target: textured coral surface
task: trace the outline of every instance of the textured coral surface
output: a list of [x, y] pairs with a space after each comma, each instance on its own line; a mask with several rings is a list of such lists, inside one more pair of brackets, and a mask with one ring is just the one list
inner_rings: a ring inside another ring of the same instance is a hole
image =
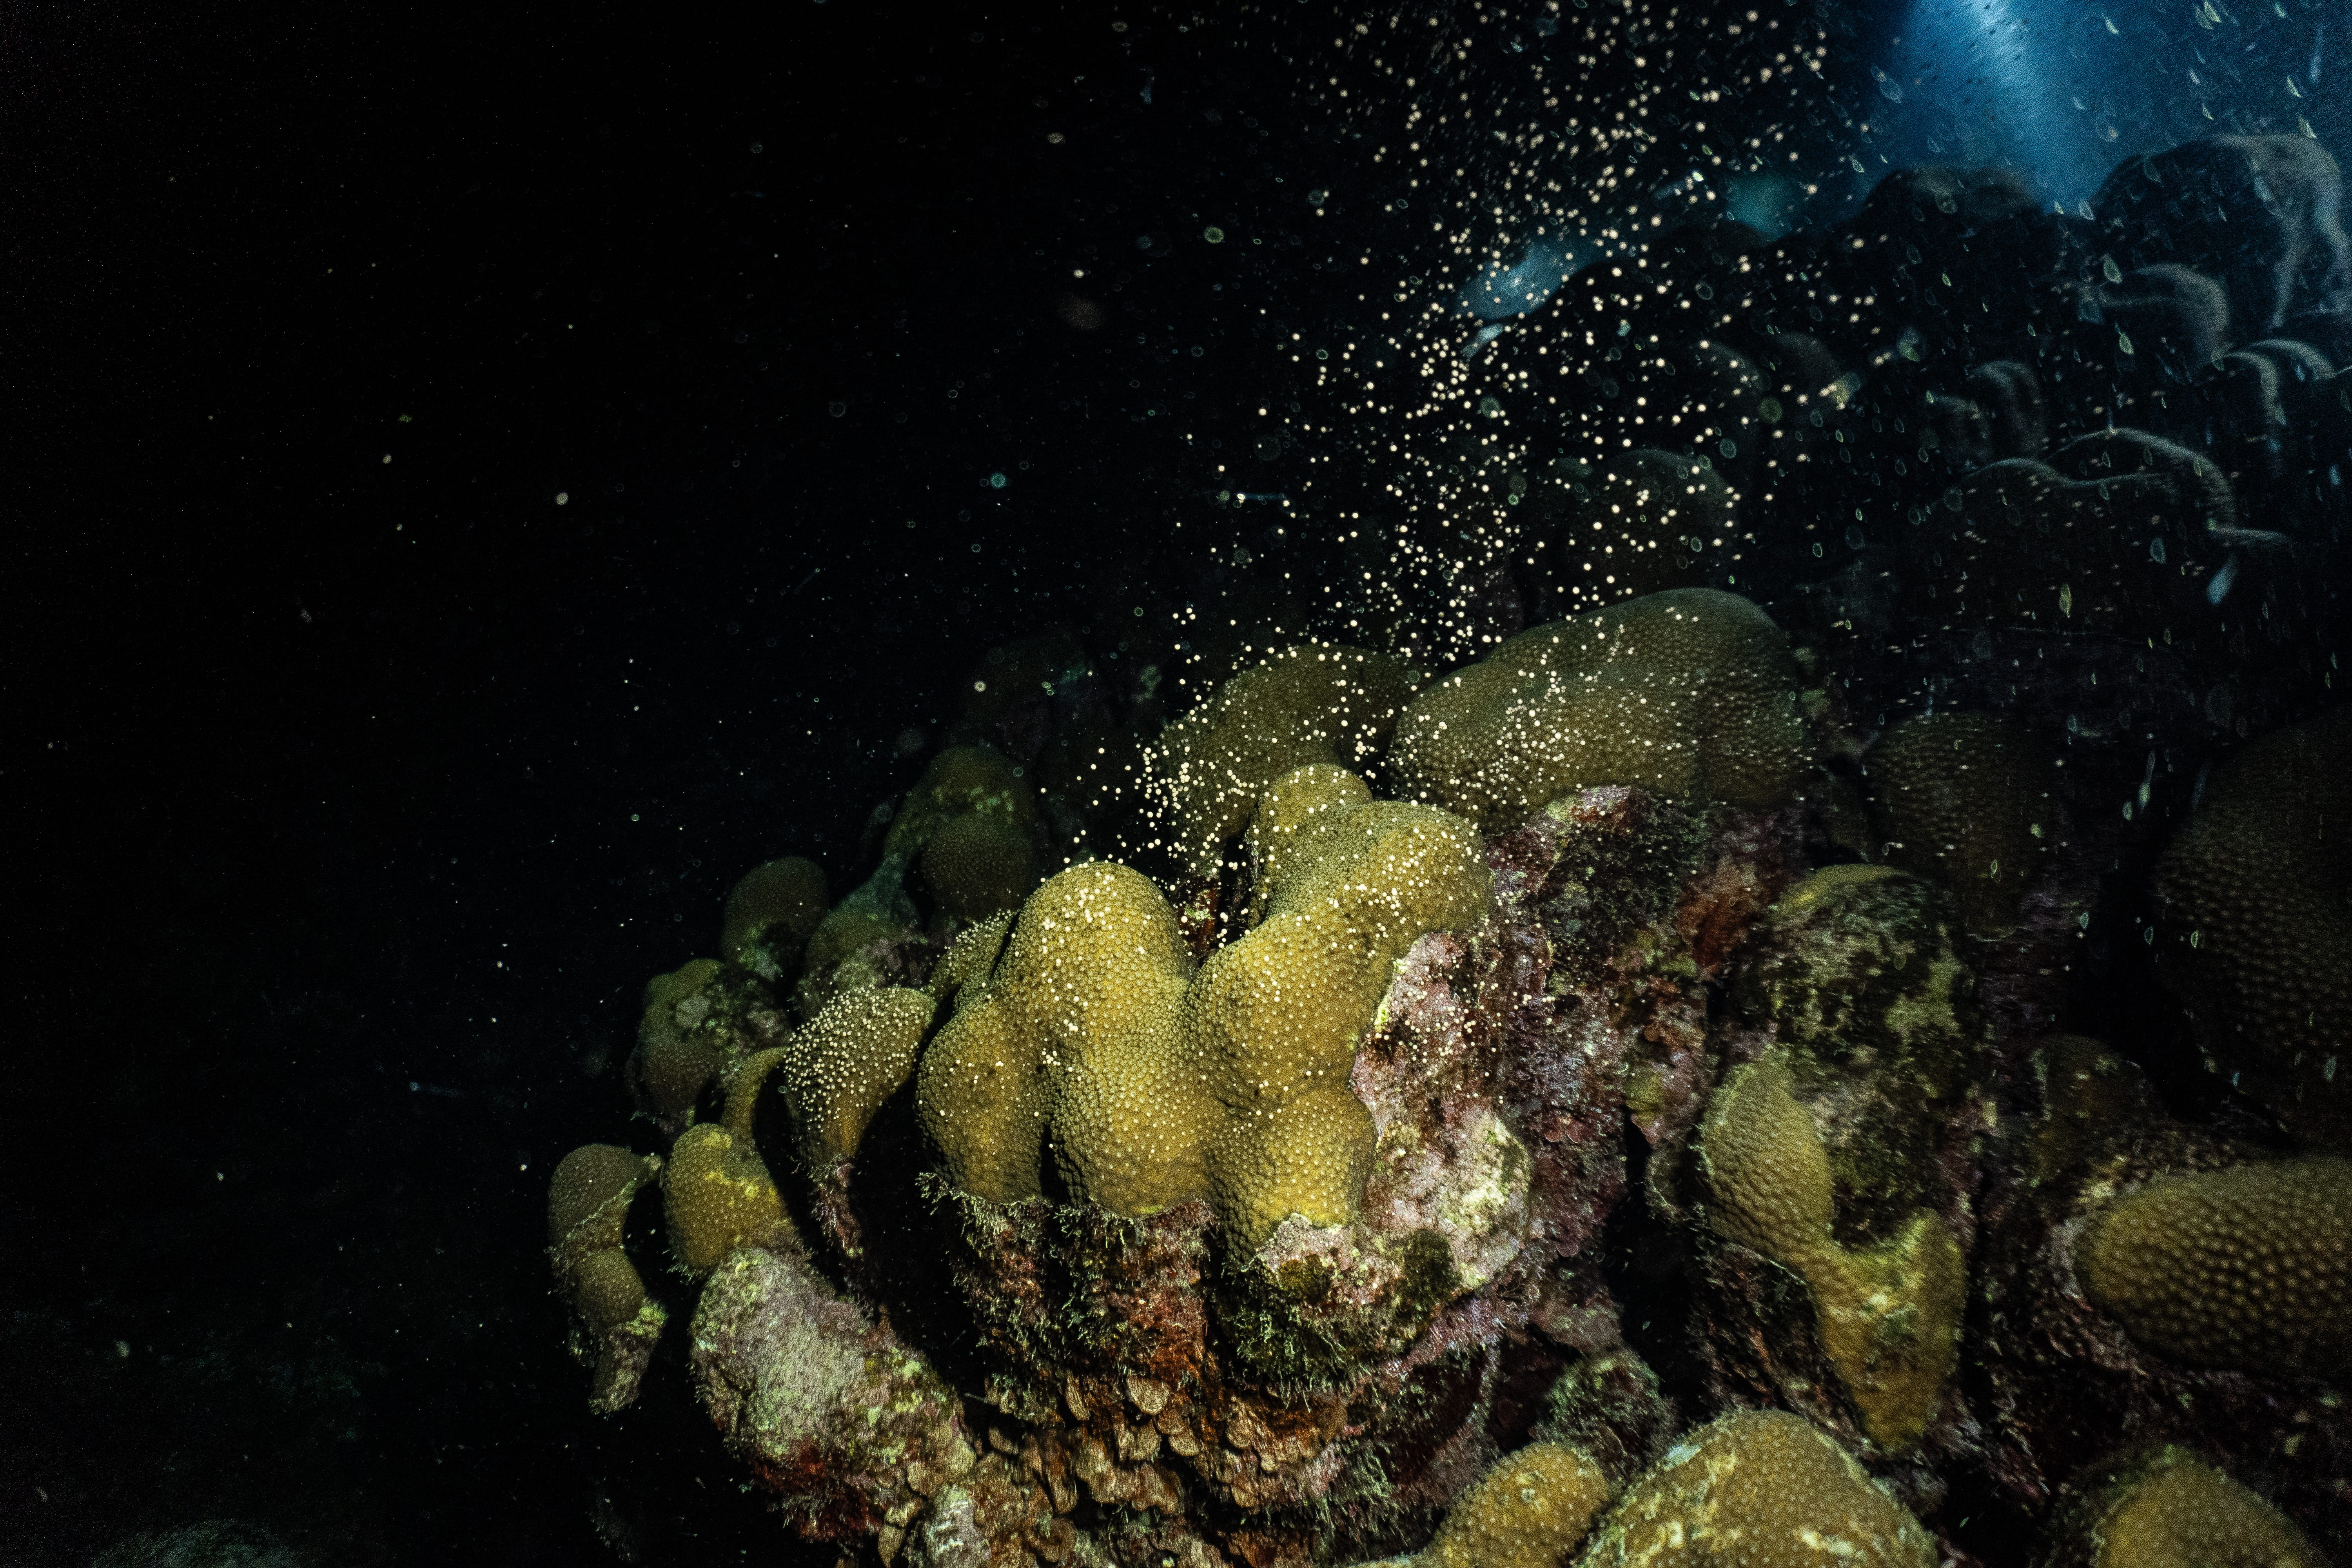
[[[1052, 630], [989, 655], [946, 747], [869, 827], [872, 875], [835, 904], [788, 861], [760, 868], [730, 901], [719, 951], [651, 984], [629, 1083], [660, 1159], [594, 1145], [559, 1175], [551, 1255], [603, 1410], [635, 1394], [667, 1312], [694, 1321], [686, 1371], [728, 1445], [798, 1531], [854, 1558], [969, 1568], [1270, 1568], [1378, 1558], [1448, 1568], [1701, 1562], [1760, 1565], [2309, 1562], [2352, 1530], [2345, 1118], [2344, 715], [2309, 716], [2333, 675], [2291, 625], [2325, 587], [2329, 498], [2299, 489], [2284, 446], [2352, 438], [2318, 391], [2343, 379], [2311, 344], [2243, 335], [2305, 284], [2131, 247], [2065, 274], [2080, 234], [2000, 173], [1918, 169], [1889, 177], [1835, 247], [1757, 270], [1753, 234], [1682, 236], [1607, 395], [1705, 418], [1703, 440], [1535, 463], [1500, 435], [1463, 439], [1423, 477], [1449, 494], [1511, 497], [1515, 561], [1454, 572], [1448, 610], [1475, 622], [1445, 673], [1409, 606], [1358, 617], [1374, 648], [1298, 640], [1293, 603], [1235, 592], [1200, 624], [1190, 710], [1113, 731], [1051, 705], [1077, 642]], [[2268, 212], [2283, 245], [2321, 242], [2333, 166], [2263, 141], [2147, 165], [2254, 218], [2241, 163], [2308, 210]], [[1657, 310], [1724, 297], [1736, 266], [1743, 312], [1801, 271], [1895, 313], [1665, 346]], [[1824, 574], [1762, 606], [1717, 584], [1794, 540]], [[1844, 503], [1845, 467], [1875, 453], [1889, 475], [1894, 534]], [[1953, 318], [1911, 271], [1934, 247], [1938, 289], [1999, 303], [2030, 331]], [[627, 1203], [658, 1172], [670, 1268]], [[1759, 515], [1808, 535], [1759, 543]]]
[[2342, 900], [2347, 836], [2330, 830], [2352, 807], [2352, 712], [2341, 712], [2259, 740], [2216, 770], [2200, 809], [2168, 848], [2154, 879], [2174, 941], [2170, 972], [2216, 1070], [2263, 1099], [2307, 1135], [2341, 1145], [2352, 1142], [2352, 1073], [2338, 1083], [2337, 1061], [2352, 1023], [2352, 920]]
[[1777, 1413], [1743, 1413], [1727, 1416], [1695, 1433], [1628, 1492], [1604, 1520], [1580, 1560], [1582, 1568], [1650, 1568], [1662, 1563], [1739, 1564], [1760, 1568], [1829, 1568], [1832, 1564], [1865, 1564], [1874, 1568], [1924, 1568], [1934, 1561], [1928, 1539], [1917, 1521], [1832, 1439], [1799, 1417]]
[[2182, 1448], [2163, 1446], [2097, 1466], [2091, 1474], [2105, 1483], [2091, 1493], [2062, 1534], [2055, 1561], [2063, 1568], [2319, 1568], [2326, 1560], [2296, 1526], [2251, 1490]]
[[2352, 1289], [2352, 1160], [2324, 1156], [2238, 1165], [2229, 1169], [2161, 1177], [2131, 1193], [2107, 1211], [2078, 1257], [2085, 1292], [2139, 1342], [2185, 1363], [2336, 1377], [2352, 1369], [2352, 1316], [2344, 1306]]
[[1484, 661], [1442, 680], [1414, 700], [1399, 724], [1392, 764], [1414, 790], [1491, 827], [1504, 826], [1575, 788], [1604, 784], [1635, 784], [1752, 806], [1778, 805], [1796, 789], [1809, 752], [1785, 637], [1756, 606], [1736, 595], [1711, 589], [1675, 589], [1519, 634]]

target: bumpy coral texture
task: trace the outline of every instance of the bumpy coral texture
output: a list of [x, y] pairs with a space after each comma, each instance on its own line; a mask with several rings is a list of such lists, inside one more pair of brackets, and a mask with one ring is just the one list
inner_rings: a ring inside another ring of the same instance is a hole
[[1782, 804], [1796, 791], [1807, 765], [1809, 743], [1786, 637], [1757, 606], [1738, 595], [1709, 589], [1677, 589], [1530, 629], [1507, 641], [1487, 660], [1450, 676], [1415, 700], [1399, 723], [1390, 764], [1415, 792], [1494, 829], [1582, 786], [1618, 783], [1758, 808]]
[[2352, 1144], [2352, 1072], [2338, 1073], [2338, 1058], [2352, 1036], [2352, 913], [2342, 895], [2352, 857], [2352, 710], [2257, 740], [2213, 773], [2201, 806], [2167, 849], [2153, 879], [2175, 942], [2165, 944], [2163, 971], [2180, 990], [2209, 1059], [2243, 1090], [2262, 1099], [2302, 1136], [2339, 1145]]
[[1869, 752], [1866, 766], [1872, 786], [1873, 819], [1879, 847], [1890, 864], [1947, 883], [1958, 897], [1969, 930], [1983, 936], [2002, 934], [2015, 925], [2019, 896], [2041, 866], [2045, 847], [2055, 837], [2044, 763], [2033, 743], [2016, 725], [1995, 714], [1963, 712], [1918, 717], [1894, 727]]
[[1424, 931], [1471, 926], [1485, 915], [1490, 892], [1475, 835], [1460, 820], [1423, 806], [1356, 801], [1345, 808], [1286, 814], [1302, 795], [1360, 793], [1360, 783], [1327, 768], [1293, 775], [1269, 794], [1285, 826], [1264, 836], [1281, 848], [1266, 871], [1264, 922], [1194, 973], [1171, 908], [1147, 879], [1116, 864], [1081, 865], [1054, 878], [1031, 899], [985, 991], [960, 1009], [923, 1057], [917, 1093], [925, 1121], [965, 1190], [1002, 1203], [1037, 1194], [1040, 1138], [1049, 1130], [1057, 1170], [1073, 1194], [1132, 1215], [1208, 1196], [1244, 1245], [1255, 1247], [1293, 1211], [1323, 1226], [1352, 1218], [1372, 1140], [1370, 1117], [1347, 1087], [1355, 1046], [1388, 984], [1390, 965]]
[[824, 869], [814, 862], [803, 857], [788, 857], [763, 863], [742, 877], [730, 892], [723, 910], [719, 951], [728, 961], [744, 966], [772, 983], [796, 973], [808, 937], [827, 912], [828, 894]]
[[689, 1273], [707, 1273], [732, 1251], [745, 1246], [778, 1247], [796, 1245], [796, 1236], [774, 1182], [752, 1139], [752, 1121], [760, 1089], [789, 1047], [772, 1047], [744, 1060], [730, 1076], [723, 1121], [696, 1124], [679, 1135], [663, 1175], [666, 1216], [673, 1257]]
[[1477, 833], [1457, 817], [1424, 806], [1375, 802], [1311, 816], [1296, 831], [1270, 871], [1265, 919], [1246, 938], [1213, 954], [1185, 1000], [1185, 1033], [1223, 1107], [1223, 1128], [1210, 1152], [1211, 1182], [1219, 1213], [1254, 1246], [1293, 1211], [1323, 1226], [1350, 1219], [1373, 1142], [1371, 1119], [1347, 1085], [1356, 1046], [1389, 984], [1391, 966], [1424, 931], [1473, 928], [1487, 914], [1492, 890]]
[[1034, 880], [1032, 848], [1025, 834], [1007, 818], [975, 813], [955, 816], [941, 826], [926, 845], [919, 862], [924, 881], [947, 912], [964, 920], [983, 919], [1019, 904]]
[[2256, 1494], [2189, 1455], [2168, 1449], [2165, 1460], [2126, 1490], [2099, 1529], [2098, 1568], [2322, 1568], [2326, 1561], [2298, 1528]]
[[1419, 1568], [1556, 1568], [1581, 1541], [1612, 1497], [1610, 1479], [1593, 1459], [1571, 1446], [1538, 1442], [1505, 1457], [1456, 1503], [1428, 1548], [1417, 1558]]
[[648, 982], [629, 1077], [642, 1110], [663, 1130], [675, 1134], [689, 1121], [706, 1089], [745, 1057], [782, 1041], [788, 1026], [764, 984], [747, 969], [703, 958]]
[[1712, 1198], [1708, 1220], [1717, 1233], [1796, 1271], [1812, 1290], [1821, 1341], [1874, 1443], [1895, 1448], [1915, 1440], [1934, 1415], [1954, 1357], [1965, 1293], [1962, 1259], [1957, 1241], [1939, 1215], [1922, 1210], [1890, 1243], [1869, 1248], [1843, 1247], [1831, 1235], [1835, 1203], [1830, 1164], [1811, 1117], [1793, 1097], [1787, 1066], [1769, 1058], [1735, 1068], [1716, 1093], [1703, 1127], [1699, 1158]]
[[2106, 1214], [2080, 1256], [2078, 1270], [2087, 1293], [2138, 1342], [2179, 1361], [2272, 1374], [2341, 1375], [2352, 1360], [2352, 1161], [2334, 1156], [2308, 1157], [2157, 1179], [2123, 1198]]
[[1146, 878], [1126, 867], [1102, 861], [1065, 870], [1032, 895], [986, 984], [969, 990], [923, 1057], [918, 1080], [918, 1104], [960, 1187], [1001, 1202], [1038, 1194], [1040, 1150], [1049, 1119], [1069, 1100], [1068, 1130], [1055, 1138], [1056, 1159], [1072, 1190], [1128, 1214], [1147, 1214], [1205, 1193], [1201, 1152], [1212, 1113], [1177, 1045], [1177, 1011], [1192, 966], [1166, 900]]
[[1634, 1485], [1612, 1510], [1580, 1560], [1580, 1568], [1657, 1568], [1667, 1563], [1701, 1568], [1927, 1568], [1937, 1560], [1926, 1534], [1909, 1512], [1885, 1492], [1835, 1440], [1793, 1415], [1751, 1412], [1730, 1415], [1693, 1434], [1670, 1453], [1665, 1462]]
[[624, 1229], [630, 1204], [638, 1189], [657, 1175], [662, 1163], [612, 1144], [590, 1144], [572, 1151], [560, 1162], [550, 1182], [549, 1255], [558, 1284], [572, 1313], [571, 1346], [575, 1358], [593, 1367], [590, 1408], [601, 1415], [631, 1404], [653, 1347], [667, 1320], [662, 1307], [648, 1299], [635, 1266], [623, 1249]]
[[935, 1015], [933, 998], [926, 992], [900, 987], [879, 987], [846, 993], [835, 998], [795, 1035], [774, 1070], [800, 1141], [802, 1159], [814, 1172], [855, 1152], [873, 1115], [911, 1078], [921, 1041]]
[[1294, 768], [1319, 763], [1362, 768], [1384, 747], [1414, 686], [1414, 675], [1404, 664], [1388, 655], [1339, 645], [1305, 644], [1287, 648], [1224, 683], [1212, 700], [1169, 727], [1152, 760], [1156, 791], [1171, 812], [1180, 847], [1199, 872], [1214, 868], [1225, 846], [1244, 829], [1265, 785]]

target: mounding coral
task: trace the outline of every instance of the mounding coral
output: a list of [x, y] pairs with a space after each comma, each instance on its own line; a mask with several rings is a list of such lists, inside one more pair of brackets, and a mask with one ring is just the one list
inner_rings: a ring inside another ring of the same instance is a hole
[[[1236, 937], [1196, 962], [1165, 894], [1137, 870], [1101, 861], [1067, 868], [1013, 910], [965, 927], [917, 986], [842, 990], [797, 1030], [744, 1026], [766, 993], [748, 970], [708, 963], [657, 988], [656, 1042], [705, 1037], [684, 1109], [662, 1174], [676, 1289], [696, 1292], [692, 1372], [722, 1436], [805, 1533], [929, 1563], [1156, 1552], [1196, 1562], [1295, 1560], [1327, 1547], [1417, 1544], [1506, 1447], [1545, 1485], [1496, 1482], [1433, 1552], [1557, 1558], [1622, 1479], [1654, 1459], [1675, 1430], [1674, 1406], [1619, 1334], [1600, 1241], [1625, 1191], [1622, 1087], [1632, 1066], [1654, 1063], [1668, 1100], [1703, 1056], [1705, 994], [1785, 880], [1793, 823], [1611, 786], [1568, 795], [1495, 837], [1436, 806], [1376, 799], [1361, 776], [1312, 763], [1263, 784], [1245, 826], [1248, 894]], [[905, 1152], [939, 1167], [911, 1182]]]
[[1756, 605], [1734, 594], [1694, 588], [1670, 590], [1520, 633], [1480, 663], [1444, 679], [1414, 699], [1400, 721], [1389, 764], [1411, 791], [1492, 828], [1517, 820], [1550, 800], [1588, 786], [1615, 783], [1751, 807], [1778, 806], [1796, 793], [1811, 764], [1811, 742], [1799, 700], [1800, 679], [1783, 635]]
[[2265, 1162], [2161, 1177], [2135, 1190], [2107, 1209], [2076, 1256], [2084, 1291], [2138, 1342], [2179, 1362], [2281, 1375], [2339, 1376], [2352, 1369], [2352, 1160], [2330, 1155]]
[[2325, 1568], [2326, 1560], [2304, 1532], [2257, 1493], [2177, 1445], [2160, 1444], [2132, 1450], [2094, 1467], [2084, 1479], [2084, 1495], [2058, 1530], [2050, 1568]]
[[[2250, 1147], [2167, 1116], [2156, 1094], [2123, 1053], [2093, 1040], [2063, 1036], [2043, 1042], [2032, 1063], [2041, 1105], [2002, 1134], [1976, 1259], [1986, 1328], [1971, 1347], [1989, 1477], [2038, 1510], [2081, 1489], [2074, 1471], [2118, 1433], [2255, 1467], [2272, 1502], [2323, 1538], [2342, 1531], [2346, 1512], [2337, 1478], [2352, 1461], [2352, 1421], [2336, 1389], [2347, 1363], [2345, 1161], [2331, 1153], [2288, 1155]], [[2052, 1519], [2070, 1553], [2081, 1542], [2083, 1522]]]
[[723, 910], [719, 951], [728, 962], [741, 965], [772, 984], [797, 973], [808, 938], [828, 911], [828, 893], [823, 868], [803, 857], [786, 857], [763, 863], [748, 873], [731, 889]]
[[1610, 1510], [1578, 1561], [1579, 1568], [1651, 1568], [1666, 1563], [1774, 1568], [1927, 1568], [1937, 1561], [1931, 1542], [1916, 1520], [1832, 1437], [1797, 1416], [1770, 1411], [1731, 1414], [1687, 1436]]
[[[2126, 167], [2080, 222], [1997, 171], [1899, 171], [1840, 229], [1771, 241], [1727, 223], [1668, 230], [1633, 268], [1584, 268], [1470, 369], [1498, 395], [1427, 481], [1497, 522], [1485, 553], [1430, 576], [1447, 635], [1426, 638], [1404, 594], [1348, 623], [1399, 654], [1303, 640], [1296, 590], [1231, 583], [1180, 676], [1167, 638], [1117, 668], [1131, 700], [1112, 713], [1102, 630], [1046, 629], [987, 657], [958, 724], [883, 831], [874, 873], [832, 909], [804, 863], [763, 866], [730, 899], [719, 951], [652, 985], [628, 1081], [665, 1157], [592, 1145], [551, 1192], [551, 1254], [600, 1410], [626, 1402], [666, 1313], [693, 1310], [687, 1368], [728, 1446], [802, 1534], [921, 1568], [1273, 1568], [1412, 1552], [1421, 1563], [1967, 1562], [2298, 1563], [2348, 1534], [2344, 1142], [2341, 719], [2278, 727], [2332, 700], [2352, 271], [2333, 161], [2295, 137], [2194, 142]], [[2170, 984], [2227, 1095], [2196, 1105], [2138, 981]], [[1545, 426], [1570, 435], [1614, 403], [1597, 468], [1509, 434], [1539, 351]], [[1090, 858], [1097, 809], [1139, 776], [1157, 814], [1133, 866]], [[631, 1255], [630, 1197], [659, 1183], [672, 1268]], [[2075, 1013], [2146, 1020], [2147, 1038], [2084, 1039]], [[1164, 703], [1241, 671], [1154, 739]], [[1447, 645], [1485, 656], [1436, 679], [1415, 666]], [[2084, 1473], [2126, 1431], [2148, 1446]]]
[[796, 1243], [796, 1234], [772, 1175], [753, 1140], [752, 1118], [761, 1089], [785, 1049], [777, 1047], [745, 1059], [732, 1072], [721, 1120], [695, 1123], [680, 1134], [662, 1172], [665, 1215], [674, 1259], [688, 1274], [706, 1274], [738, 1247], [784, 1247]]
[[1895, 1448], [1914, 1441], [1935, 1415], [1956, 1353], [1966, 1292], [1962, 1253], [1948, 1224], [1935, 1211], [1919, 1211], [1885, 1243], [1865, 1248], [1843, 1246], [1832, 1234], [1834, 1205], [1830, 1164], [1810, 1115], [1795, 1098], [1786, 1065], [1769, 1059], [1735, 1068], [1716, 1093], [1700, 1135], [1699, 1165], [1710, 1194], [1707, 1221], [1718, 1234], [1797, 1272], [1811, 1294], [1821, 1343], [1874, 1442]]
[[2002, 935], [2015, 925], [2019, 899], [2054, 841], [2056, 826], [2044, 763], [2030, 738], [2015, 724], [1991, 713], [1944, 713], [1908, 720], [1883, 735], [1866, 756], [1877, 847], [1892, 865], [1946, 882], [1958, 897], [1970, 930], [1985, 935]]
[[1538, 1442], [1506, 1456], [1462, 1497], [1417, 1561], [1422, 1568], [1553, 1568], [1575, 1551], [1614, 1491], [1600, 1464], [1581, 1451], [1565, 1445]]
[[1488, 876], [1468, 825], [1427, 807], [1370, 801], [1361, 780], [1328, 765], [1294, 770], [1265, 789], [1257, 836], [1263, 919], [1195, 973], [1167, 900], [1138, 872], [1105, 862], [1074, 868], [1052, 879], [1026, 905], [993, 973], [943, 1029], [924, 1058], [918, 1103], [959, 1184], [977, 1195], [1005, 1203], [1038, 1194], [1040, 1153], [1049, 1140], [1060, 1177], [1072, 1195], [1139, 1218], [1190, 1201], [1209, 1200], [1244, 1248], [1257, 1247], [1291, 1214], [1325, 1227], [1353, 1219], [1375, 1139], [1370, 1115], [1347, 1087], [1356, 1045], [1389, 982], [1389, 967], [1426, 931], [1472, 928], [1488, 912]]
[[551, 1177], [548, 1227], [550, 1260], [572, 1316], [571, 1349], [575, 1358], [593, 1369], [590, 1409], [604, 1414], [633, 1403], [654, 1347], [667, 1321], [665, 1309], [647, 1296], [641, 1276], [624, 1247], [625, 1218], [637, 1191], [659, 1176], [663, 1162], [610, 1144], [588, 1144], [564, 1156]]
[[2352, 810], [2352, 710], [2341, 710], [2255, 741], [2214, 770], [2200, 805], [2168, 847], [2152, 878], [2165, 933], [2163, 974], [2178, 991], [2211, 1069], [2276, 1112], [2291, 1130], [2308, 1139], [2341, 1147], [2352, 1143], [2352, 1073], [2338, 1074], [2338, 1062], [2352, 1034], [2352, 913], [2345, 907], [2341, 888], [2352, 863], [2352, 837], [2339, 830]]
[[1339, 645], [1302, 644], [1284, 649], [1225, 682], [1207, 702], [1171, 725], [1150, 757], [1153, 795], [1160, 802], [1178, 847], [1196, 873], [1213, 869], [1223, 851], [1247, 826], [1265, 786], [1297, 767], [1323, 763], [1361, 771], [1385, 746], [1419, 679], [1406, 664], [1386, 654]]

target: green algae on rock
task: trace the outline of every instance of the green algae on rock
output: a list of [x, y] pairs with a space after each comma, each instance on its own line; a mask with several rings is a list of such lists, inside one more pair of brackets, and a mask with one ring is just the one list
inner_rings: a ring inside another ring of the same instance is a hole
[[1951, 1196], [1937, 1152], [1958, 1137], [1973, 1138], [1981, 1122], [1976, 1108], [1991, 1065], [1989, 1036], [1950, 898], [1933, 884], [1883, 866], [1839, 865], [1818, 870], [1781, 894], [1757, 931], [1732, 987], [1738, 1014], [1779, 1046], [1799, 1097], [1822, 1106], [1826, 1151], [1838, 1194], [1838, 1230], [1853, 1237], [1888, 1234], [1922, 1207], [1945, 1208]]
[[1811, 1292], [1820, 1342], [1874, 1443], [1895, 1449], [1915, 1441], [1936, 1414], [1957, 1349], [1966, 1290], [1962, 1254], [1948, 1225], [1934, 1211], [1919, 1211], [1885, 1244], [1863, 1247], [1843, 1247], [1831, 1235], [1834, 1204], [1830, 1165], [1811, 1118], [1791, 1095], [1792, 1081], [1785, 1064], [1770, 1058], [1734, 1068], [1715, 1093], [1700, 1134], [1698, 1163], [1710, 1196], [1706, 1220], [1717, 1234], [1800, 1274]]
[[772, 1491], [805, 1535], [829, 1541], [875, 1540], [886, 1563], [896, 1559], [908, 1524], [931, 1497], [972, 1471], [976, 1454], [962, 1427], [960, 1401], [924, 1360], [855, 1304], [838, 1296], [793, 1250], [748, 1247], [730, 1251], [710, 1275], [694, 1315], [692, 1356], [698, 1387], [727, 1447]]

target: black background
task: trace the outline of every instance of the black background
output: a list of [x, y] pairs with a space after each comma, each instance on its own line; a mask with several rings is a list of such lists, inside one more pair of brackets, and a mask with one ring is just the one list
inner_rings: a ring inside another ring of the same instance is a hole
[[[0, 1563], [77, 1563], [124, 1536], [226, 1516], [261, 1522], [320, 1561], [559, 1563], [793, 1557], [671, 1374], [619, 1418], [591, 1420], [541, 1257], [544, 1175], [567, 1147], [631, 1135], [616, 1077], [644, 980], [708, 949], [725, 888], [759, 859], [803, 852], [853, 886], [869, 812], [910, 782], [982, 650], [1055, 619], [1097, 629], [1216, 588], [1233, 542], [1252, 543], [1263, 575], [1333, 576], [1311, 535], [1212, 501], [1218, 489], [1296, 485], [1297, 455], [1264, 456], [1263, 420], [1297, 392], [1278, 343], [1349, 303], [1361, 254], [1407, 264], [1422, 222], [1386, 216], [1350, 132], [1391, 106], [1315, 99], [1336, 26], [1320, 4], [1202, 16], [1128, 6], [896, 7], [791, 0], [751, 12], [248, 5], [17, 5], [0, 17], [0, 200], [5, 200], [5, 724], [0, 726], [11, 931], [0, 1119]], [[1069, 324], [1072, 293], [1100, 308], [1100, 326]]]
[[[0, 1562], [71, 1563], [134, 1531], [236, 1516], [333, 1561], [592, 1562], [591, 1506], [647, 1561], [730, 1561], [786, 1551], [677, 1386], [615, 1422], [590, 1422], [538, 1252], [544, 1173], [574, 1142], [629, 1134], [614, 1077], [644, 979], [707, 948], [725, 887], [756, 859], [797, 850], [854, 884], [858, 825], [920, 764], [895, 738], [948, 717], [952, 686], [992, 640], [1167, 595], [1180, 453], [1136, 404], [1210, 389], [1220, 416], [1255, 396], [1246, 348], [1278, 269], [1196, 237], [1285, 202], [1313, 151], [1275, 135], [1287, 90], [1278, 52], [1116, 8], [900, 9], [794, 3], [737, 16], [631, 8], [15, 7], [5, 20], [7, 648], [10, 968], [0, 1353]], [[1083, 333], [1055, 312], [1084, 268], [1108, 323]]]

